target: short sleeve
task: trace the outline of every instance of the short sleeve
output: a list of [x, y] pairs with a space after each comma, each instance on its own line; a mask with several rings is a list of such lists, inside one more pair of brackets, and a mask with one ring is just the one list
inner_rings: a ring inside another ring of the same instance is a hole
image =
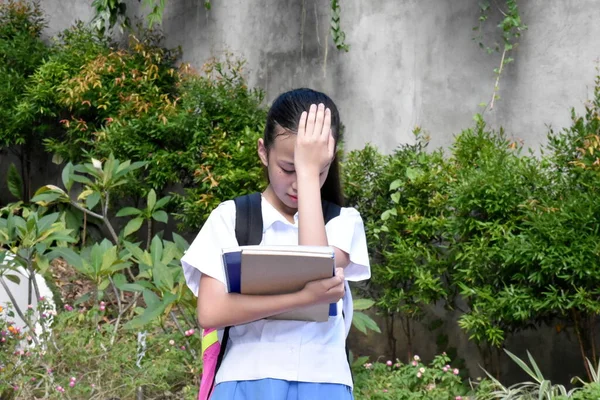
[[222, 249], [224, 248], [237, 246], [237, 241], [235, 235], [235, 203], [232, 201], [225, 201], [213, 210], [198, 234], [182, 258], [181, 262], [186, 282], [191, 291], [197, 296], [201, 276], [205, 274], [224, 283], [225, 279], [222, 260]]
[[350, 259], [350, 263], [345, 269], [344, 274], [347, 280], [352, 281], [359, 281], [369, 279], [371, 275], [364, 224], [358, 211], [353, 208], [342, 208], [339, 216], [335, 217], [326, 224], [326, 231], [329, 245], [337, 248], [347, 253]]

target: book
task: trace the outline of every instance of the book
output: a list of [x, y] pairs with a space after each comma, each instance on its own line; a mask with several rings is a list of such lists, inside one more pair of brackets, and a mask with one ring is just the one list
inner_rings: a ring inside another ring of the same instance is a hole
[[[331, 277], [335, 274], [335, 253], [331, 247], [323, 246], [245, 246], [223, 249], [223, 262], [228, 292], [252, 295], [267, 295], [293, 293], [302, 289], [308, 282]], [[312, 321], [319, 322], [327, 321], [329, 316], [337, 316], [337, 304], [319, 304], [301, 308], [273, 316], [268, 319]]]

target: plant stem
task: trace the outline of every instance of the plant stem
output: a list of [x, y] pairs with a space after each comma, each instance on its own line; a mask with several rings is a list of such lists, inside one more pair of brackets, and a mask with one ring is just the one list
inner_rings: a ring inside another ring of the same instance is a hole
[[36, 345], [39, 346], [40, 344], [37, 338], [35, 331], [31, 325], [29, 320], [25, 316], [22, 312], [9, 288], [5, 282], [3, 277], [0, 276], [0, 283], [8, 295], [17, 313], [27, 326]]
[[147, 237], [146, 250], [148, 250], [149, 249], [151, 244], [152, 226], [152, 217], [149, 218], [147, 225]]
[[577, 312], [574, 308], [570, 311], [572, 312], [573, 319], [575, 323], [575, 330], [578, 341], [581, 354], [584, 365], [590, 383], [592, 380], [591, 372], [590, 372], [588, 364], [586, 361], [586, 355], [583, 344], [583, 339], [581, 335], [579, 319]]
[[74, 207], [83, 212], [98, 219], [99, 219], [104, 222], [104, 218], [103, 216], [85, 208], [86, 207], [83, 207], [74, 201], [72, 200], [70, 200], [70, 204]]
[[505, 56], [507, 52], [507, 48], [505, 47], [503, 52], [502, 54], [501, 61], [496, 80], [492, 97], [490, 104], [490, 111], [493, 110], [496, 94], [499, 88], [499, 82], [501, 74], [503, 69]]
[[114, 329], [110, 342], [110, 346], [112, 347], [114, 343], [120, 322], [121, 317], [123, 313], [121, 300], [117, 289], [112, 278], [113, 277], [109, 277], [109, 280], [113, 289], [113, 291], [117, 300], [119, 313], [118, 314], [117, 319], [115, 323]]
[[597, 316], [595, 315], [591, 315], [590, 318], [590, 336], [591, 334], [590, 341], [591, 341], [593, 364], [597, 366], [598, 362], [596, 351], [596, 333], [595, 335], [596, 330]]
[[191, 348], [190, 344], [186, 336], [185, 337], [185, 333], [181, 327], [173, 311], [170, 311], [170, 315], [175, 324], [180, 332], [184, 337], [185, 343], [186, 341], [187, 348], [190, 352], [194, 359], [195, 360], [197, 359], [195, 351]]
[[179, 304], [176, 307], [179, 312], [185, 320], [187, 324], [191, 326], [195, 326], [198, 330], [199, 329], [201, 328], [198, 326], [197, 319], [193, 319], [195, 320], [192, 322], [185, 312], [181, 308]]

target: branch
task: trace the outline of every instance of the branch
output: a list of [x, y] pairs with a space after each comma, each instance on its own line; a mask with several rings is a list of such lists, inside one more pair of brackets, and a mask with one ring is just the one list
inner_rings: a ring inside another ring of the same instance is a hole
[[499, 80], [503, 69], [505, 56], [507, 52], [506, 45], [503, 52], [500, 65], [495, 84], [492, 99], [490, 103], [490, 111], [493, 110], [495, 100], [497, 91], [498, 91], [499, 85]]
[[89, 215], [99, 219], [103, 221], [104, 223], [104, 218], [103, 216], [92, 211], [84, 207], [83, 207], [74, 201], [70, 199], [69, 200], [71, 205], [78, 209], [79, 210]]
[[186, 347], [190, 352], [194, 359], [195, 360], [197, 359], [195, 351], [192, 348], [186, 336], [185, 337], [185, 333], [181, 327], [178, 320], [173, 311], [170, 311], [170, 315], [175, 324], [180, 332], [184, 337], [187, 347]]

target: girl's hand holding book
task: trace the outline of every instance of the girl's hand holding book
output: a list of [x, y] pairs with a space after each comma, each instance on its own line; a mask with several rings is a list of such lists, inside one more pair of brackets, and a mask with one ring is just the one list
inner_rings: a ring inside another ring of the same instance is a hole
[[343, 268], [336, 268], [335, 276], [325, 279], [309, 282], [299, 293], [305, 297], [307, 305], [327, 303], [335, 303], [344, 297], [345, 289], [345, 280]]

